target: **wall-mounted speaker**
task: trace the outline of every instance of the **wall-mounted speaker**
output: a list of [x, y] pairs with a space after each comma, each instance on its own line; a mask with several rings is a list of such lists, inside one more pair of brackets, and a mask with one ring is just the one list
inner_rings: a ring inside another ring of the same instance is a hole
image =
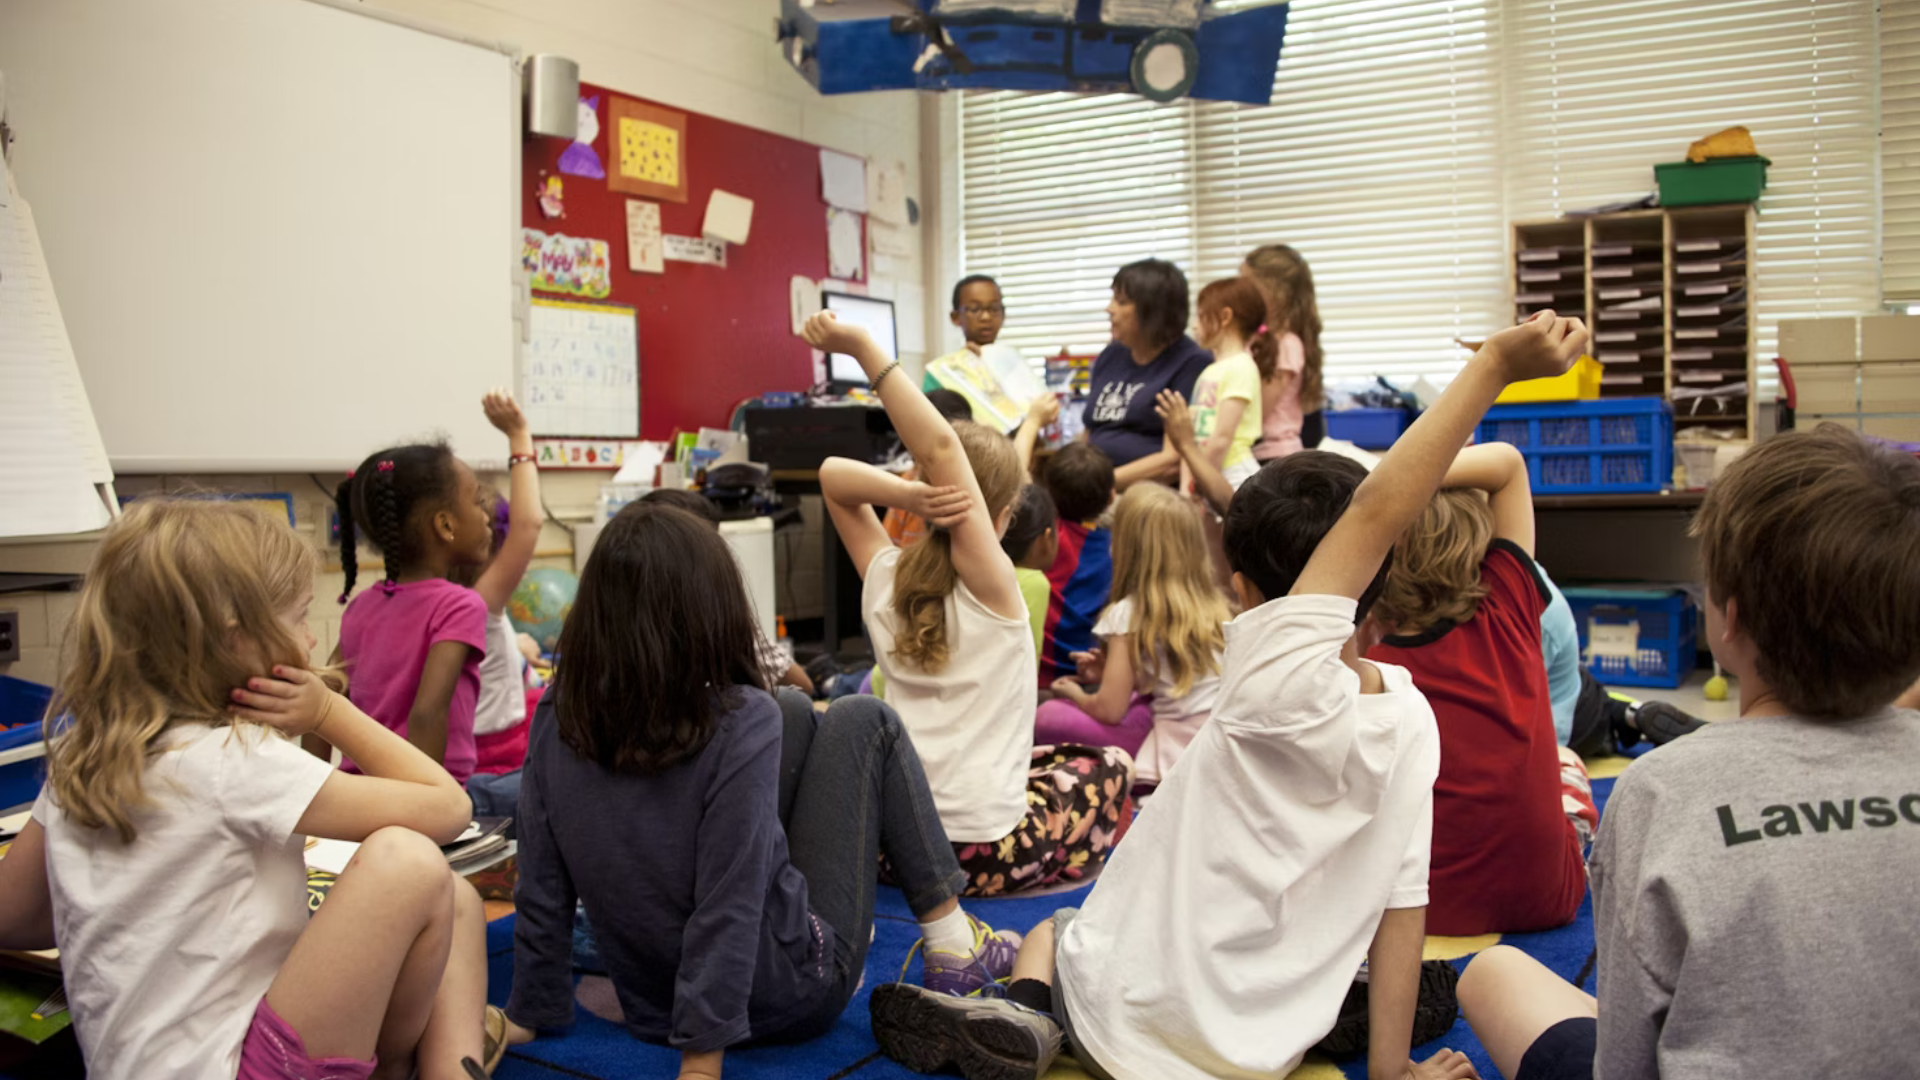
[[526, 134], [575, 140], [578, 130], [579, 66], [574, 60], [551, 54], [538, 54], [525, 59], [523, 73], [523, 85], [526, 108]]

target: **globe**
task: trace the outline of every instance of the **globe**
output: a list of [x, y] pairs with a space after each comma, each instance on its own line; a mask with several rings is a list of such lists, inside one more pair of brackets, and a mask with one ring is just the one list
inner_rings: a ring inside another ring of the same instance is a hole
[[573, 573], [558, 568], [535, 568], [528, 571], [506, 605], [506, 612], [516, 631], [530, 635], [544, 651], [551, 652], [556, 648], [563, 623], [573, 606], [577, 594], [578, 580]]

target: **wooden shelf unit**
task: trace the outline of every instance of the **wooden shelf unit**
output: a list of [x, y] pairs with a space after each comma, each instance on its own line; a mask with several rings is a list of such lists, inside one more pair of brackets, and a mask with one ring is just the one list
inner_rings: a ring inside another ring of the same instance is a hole
[[[1601, 397], [1664, 397], [1673, 404], [1677, 435], [1692, 427], [1716, 428], [1733, 438], [1749, 438], [1757, 423], [1757, 326], [1753, 317], [1755, 217], [1752, 205], [1734, 205], [1653, 209], [1513, 225], [1514, 272], [1511, 281], [1516, 319], [1543, 308], [1582, 312], [1595, 337], [1590, 352], [1605, 365]], [[1745, 382], [1746, 393], [1737, 397], [1698, 393]]]

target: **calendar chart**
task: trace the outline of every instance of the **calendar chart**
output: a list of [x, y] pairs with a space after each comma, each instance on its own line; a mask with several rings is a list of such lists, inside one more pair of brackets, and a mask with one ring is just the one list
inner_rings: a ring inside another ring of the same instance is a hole
[[533, 430], [538, 435], [619, 438], [638, 438], [640, 428], [638, 331], [635, 310], [623, 306], [535, 298], [531, 305], [529, 336], [523, 366], [523, 404]]

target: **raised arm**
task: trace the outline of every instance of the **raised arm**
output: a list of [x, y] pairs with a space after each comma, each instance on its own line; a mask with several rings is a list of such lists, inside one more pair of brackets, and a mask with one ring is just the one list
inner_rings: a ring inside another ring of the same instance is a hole
[[486, 395], [482, 404], [490, 423], [507, 436], [509, 444], [509, 521], [507, 533], [493, 560], [474, 585], [491, 614], [500, 614], [522, 579], [534, 555], [544, 519], [538, 470], [534, 460], [533, 444], [527, 419], [509, 392], [497, 388]]
[[1459, 452], [1442, 483], [1444, 489], [1468, 488], [1487, 492], [1490, 497], [1495, 537], [1517, 544], [1531, 556], [1535, 548], [1535, 525], [1528, 470], [1524, 455], [1511, 444], [1497, 442], [1468, 447]]
[[1123, 492], [1135, 483], [1168, 481], [1177, 476], [1181, 458], [1180, 453], [1163, 443], [1163, 449], [1137, 459], [1115, 469], [1115, 489]]
[[1492, 335], [1435, 403], [1396, 443], [1355, 494], [1350, 506], [1320, 543], [1294, 586], [1293, 593], [1360, 597], [1372, 581], [1391, 546], [1424, 511], [1454, 459], [1499, 393], [1512, 382], [1564, 373], [1585, 348], [1589, 336], [1583, 321], [1542, 311], [1527, 322]]
[[[1026, 618], [1011, 560], [1000, 547], [996, 526], [986, 509], [977, 480], [951, 424], [940, 414], [911, 379], [896, 373], [899, 361], [885, 356], [864, 329], [840, 325], [832, 312], [814, 315], [806, 325], [806, 339], [816, 347], [857, 358], [922, 477], [933, 486], [959, 488], [969, 499], [966, 515], [946, 529], [951, 536], [953, 564], [962, 581], [988, 609], [1008, 618]], [[840, 512], [835, 512], [836, 527], [841, 522]]]
[[1184, 399], [1177, 391], [1169, 389], [1161, 392], [1156, 402], [1156, 412], [1162, 418], [1167, 440], [1187, 465], [1193, 476], [1196, 491], [1205, 498], [1216, 514], [1225, 516], [1234, 492], [1216, 461], [1205, 452], [1196, 441], [1191, 414]]
[[1026, 415], [1013, 437], [1023, 476], [1031, 474], [1033, 454], [1039, 431], [1043, 427], [1057, 420], [1060, 414], [1060, 405], [1058, 397], [1051, 393], [1043, 393], [1032, 402]]
[[866, 463], [844, 458], [831, 458], [822, 463], [819, 475], [824, 499], [835, 526], [855, 566], [863, 579], [874, 557], [893, 543], [872, 508], [877, 507], [897, 508], [913, 513], [937, 528], [950, 528], [963, 518], [970, 501], [966, 493], [958, 487], [935, 488], [923, 483], [907, 480]]

